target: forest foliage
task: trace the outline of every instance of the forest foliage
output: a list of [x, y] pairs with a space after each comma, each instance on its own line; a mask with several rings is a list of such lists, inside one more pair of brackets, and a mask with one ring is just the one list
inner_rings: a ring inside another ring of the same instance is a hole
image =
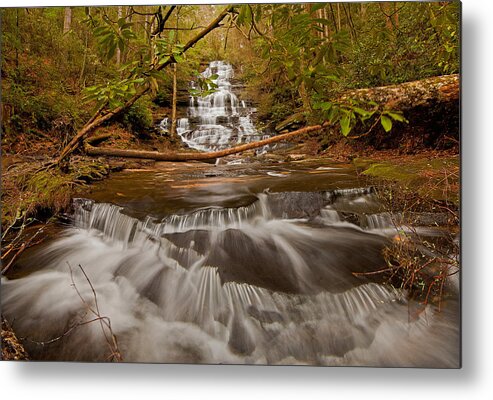
[[[249, 4], [231, 6], [218, 27], [188, 49], [184, 45], [219, 14], [224, 6], [131, 6], [95, 7], [2, 8], [2, 107], [9, 120], [4, 120], [4, 144], [15, 142], [18, 135], [49, 135], [66, 144], [96, 111], [101, 115], [124, 105], [144, 87], [146, 93], [118, 120], [134, 131], [148, 129], [152, 123], [151, 112], [156, 103], [169, 104], [172, 90], [172, 70], [161, 67], [177, 62], [177, 79], [179, 88], [187, 88], [191, 79], [195, 79], [205, 63], [215, 59], [225, 59], [234, 65], [239, 79], [246, 83], [249, 93], [258, 106], [260, 119], [279, 121], [297, 111], [304, 112], [312, 120], [328, 119], [339, 124], [343, 135], [348, 135], [354, 125], [378, 117], [385, 131], [391, 130], [392, 121], [405, 121], [397, 110], [385, 110], [377, 105], [351, 101], [337, 102], [338, 95], [349, 89], [386, 85], [459, 72], [459, 30], [460, 4], [456, 2], [377, 2], [373, 3]], [[215, 89], [210, 80], [197, 83], [194, 95], [206, 94]]]

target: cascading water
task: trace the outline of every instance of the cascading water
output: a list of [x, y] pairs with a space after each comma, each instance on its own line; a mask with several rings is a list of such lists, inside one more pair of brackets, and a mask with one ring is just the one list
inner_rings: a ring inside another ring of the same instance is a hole
[[[2, 312], [9, 318], [31, 352], [39, 359], [78, 360], [105, 360], [108, 355], [107, 332], [98, 322], [87, 307], [96, 308], [94, 293], [101, 316], [108, 317], [124, 361], [157, 362], [354, 365], [457, 367], [459, 334], [454, 299], [439, 313], [432, 305], [410, 318], [413, 303], [407, 300], [404, 292], [353, 274], [382, 268], [381, 250], [396, 229], [371, 216], [381, 214], [372, 190], [362, 189], [333, 189], [314, 192], [280, 192], [256, 191], [249, 194], [249, 204], [235, 207], [193, 207], [183, 212], [162, 212], [160, 217], [135, 218], [128, 213], [139, 202], [129, 202], [127, 207], [81, 199], [75, 202], [72, 226], [64, 229], [64, 234], [51, 243], [26, 255], [21, 261], [21, 266], [32, 273], [19, 279], [2, 279]], [[210, 186], [188, 185], [191, 196], [200, 192], [207, 200], [230, 195], [220, 186]], [[145, 198], [156, 190], [144, 183], [140, 197]], [[122, 200], [131, 195], [130, 189], [119, 189]], [[156, 175], [155, 188], [163, 186], [163, 177]], [[264, 175], [267, 183], [285, 179]], [[337, 172], [323, 171], [324, 182]], [[205, 188], [209, 188], [212, 196], [206, 196]], [[359, 220], [346, 216], [361, 215]]]
[[[212, 81], [217, 85], [217, 90], [213, 93], [204, 97], [190, 97], [190, 104], [187, 112], [188, 116], [177, 120], [177, 133], [190, 148], [208, 152], [223, 149], [237, 144], [246, 143], [262, 139], [269, 136], [258, 133], [252, 121], [251, 116], [255, 109], [247, 106], [244, 100], [240, 101], [234, 92], [230, 81], [233, 77], [233, 66], [223, 61], [212, 61], [202, 74], [205, 79], [217, 74], [218, 78]], [[161, 129], [169, 130], [170, 119], [166, 118], [160, 124]]]

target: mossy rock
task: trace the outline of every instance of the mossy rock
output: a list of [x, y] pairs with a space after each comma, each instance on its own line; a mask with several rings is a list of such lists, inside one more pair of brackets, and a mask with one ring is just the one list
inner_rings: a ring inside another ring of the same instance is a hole
[[82, 158], [75, 158], [65, 173], [56, 168], [42, 167], [41, 163], [20, 163], [4, 176], [3, 187], [10, 189], [2, 193], [3, 206], [2, 211], [2, 226], [6, 227], [12, 224], [29, 223], [35, 219], [42, 220], [48, 220], [52, 215], [67, 209], [76, 189], [90, 182], [103, 179], [110, 172], [110, 168], [106, 161]]
[[446, 157], [448, 158], [424, 159], [391, 160], [385, 161], [373, 162], [369, 159], [365, 159], [359, 158], [352, 161], [358, 170], [362, 170], [362, 174], [382, 180], [395, 182], [404, 190], [414, 191], [422, 197], [435, 200], [450, 202], [456, 205], [459, 205], [459, 161], [458, 157]]

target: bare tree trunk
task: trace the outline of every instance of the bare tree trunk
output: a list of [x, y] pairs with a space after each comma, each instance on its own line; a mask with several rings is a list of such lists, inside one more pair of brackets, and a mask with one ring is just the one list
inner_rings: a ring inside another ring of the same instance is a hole
[[338, 30], [336, 20], [335, 14], [334, 10], [332, 6], [332, 3], [329, 3], [330, 11], [331, 11], [331, 15], [334, 27], [335, 34], [336, 33], [338, 33]]
[[172, 137], [176, 137], [177, 117], [177, 63], [174, 63], [172, 68], [173, 70], [173, 78], [172, 107], [171, 124], [171, 128], [170, 132], [172, 136]]
[[394, 3], [394, 10], [393, 14], [394, 18], [394, 24], [397, 29], [399, 28], [399, 10], [397, 8], [397, 3]]
[[[323, 10], [322, 9], [318, 9], [316, 13], [317, 14], [317, 18], [322, 19], [324, 18], [323, 14]], [[320, 39], [323, 39], [324, 37], [324, 32], [320, 31], [316, 33], [318, 35]], [[318, 25], [322, 30], [324, 29], [324, 25], [320, 23]]]
[[[121, 64], [121, 51], [119, 47], [120, 46], [117, 46], [116, 53], [116, 64], [119, 65]], [[123, 6], [119, 5], [121, 6], [118, 6], [118, 19], [122, 18], [123, 12]]]
[[348, 24], [350, 32], [352, 43], [356, 40], [357, 35], [356, 31], [354, 27], [353, 20], [351, 14], [351, 6], [348, 2], [347, 5], [343, 4], [343, 9], [345, 13], [347, 21], [347, 26]]
[[72, 16], [72, 8], [70, 7], [65, 7], [64, 10], [64, 19], [63, 32], [64, 34], [68, 32], [71, 28]]
[[[89, 34], [87, 27], [85, 30], [85, 45], [84, 49], [83, 60], [79, 77], [79, 84], [81, 87], [85, 87], [85, 73], [87, 61], [88, 46]], [[91, 9], [92, 8], [88, 7], [88, 12], [90, 16]]]
[[361, 4], [360, 2], [360, 18], [363, 20], [365, 20], [366, 16], [367, 5], [366, 4], [362, 2]]
[[[324, 25], [324, 30], [325, 38], [329, 38], [330, 33], [329, 29], [329, 25], [327, 24]], [[328, 16], [327, 9], [325, 6], [323, 9], [323, 18], [328, 21]]]
[[18, 41], [18, 43], [15, 47], [15, 57], [16, 73], [18, 73], [19, 69], [19, 49], [20, 45], [22, 42], [20, 32], [19, 13], [19, 8], [16, 8], [16, 34]]
[[337, 15], [337, 23], [338, 31], [342, 30], [341, 29], [341, 18], [340, 3], [336, 3]]
[[391, 32], [394, 30], [393, 25], [392, 17], [392, 13], [390, 9], [391, 5], [392, 4], [386, 3], [379, 3], [380, 8], [385, 17], [385, 21], [387, 29]]
[[[177, 117], [177, 63], [174, 63], [172, 67], [172, 75], [173, 73], [172, 81], [173, 79], [172, 88], [172, 109], [171, 124], [171, 128], [170, 132], [172, 137], [176, 137]], [[176, 13], [176, 27], [173, 44], [172, 45], [174, 46], [178, 40], [179, 15], [182, 8], [178, 6]]]

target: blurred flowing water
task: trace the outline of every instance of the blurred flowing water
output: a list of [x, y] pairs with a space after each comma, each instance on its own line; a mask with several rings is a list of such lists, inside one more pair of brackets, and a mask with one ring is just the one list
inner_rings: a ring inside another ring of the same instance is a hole
[[[94, 288], [101, 316], [108, 317], [125, 361], [145, 362], [345, 365], [456, 367], [459, 362], [459, 331], [457, 289], [451, 285], [452, 296], [439, 313], [432, 305], [419, 314], [404, 292], [352, 273], [377, 270], [385, 266], [381, 251], [398, 229], [391, 224], [371, 188], [360, 186], [356, 174], [348, 165], [311, 163], [212, 165], [160, 163], [153, 171], [123, 172], [96, 186], [86, 199], [76, 199], [69, 225], [61, 226], [59, 234], [49, 242], [28, 251], [15, 268], [22, 274], [2, 280], [2, 312], [10, 319], [35, 359], [104, 361], [110, 352], [100, 324], [95, 322], [79, 326], [61, 339], [42, 345], [36, 343], [59, 337], [76, 325], [95, 318], [86, 305], [94, 305], [94, 293], [78, 266], [82, 267]], [[423, 235], [440, 235], [429, 228], [423, 228]]]
[[[231, 82], [234, 75], [233, 66], [223, 61], [212, 61], [202, 74], [202, 78], [218, 77], [212, 80], [217, 86], [215, 92], [203, 97], [190, 97], [190, 104], [187, 110], [187, 116], [177, 120], [177, 133], [185, 144], [191, 148], [202, 151], [212, 151], [219, 150], [243, 143], [247, 143], [269, 137], [268, 135], [258, 132], [252, 120], [252, 115], [256, 111], [254, 107], [249, 106], [245, 100], [240, 101]], [[164, 118], [160, 125], [162, 130], [169, 130], [171, 122], [168, 118]]]
[[[25, 344], [33, 359], [108, 361], [110, 331], [95, 318], [107, 316], [125, 362], [256, 364], [449, 367], [458, 367], [460, 338], [458, 280], [451, 281], [447, 290], [451, 293], [440, 312], [430, 304], [417, 313], [418, 305], [408, 300], [405, 292], [369, 279], [374, 276], [357, 274], [386, 268], [381, 251], [394, 235], [409, 228], [396, 226], [373, 192], [358, 177], [352, 166], [320, 160], [285, 163], [262, 162], [238, 158], [219, 166], [201, 163], [158, 163], [150, 170], [124, 171], [94, 186], [86, 198], [74, 199], [73, 212], [50, 240], [25, 252], [7, 279], [2, 277], [2, 311]], [[232, 66], [223, 62], [214, 62], [203, 72], [204, 78], [217, 74], [218, 91], [204, 98], [191, 98], [187, 118], [178, 120], [178, 134], [189, 147], [207, 152], [262, 138], [253, 125], [250, 115], [255, 111], [235, 95], [231, 86]], [[438, 237], [444, 232], [428, 226], [416, 227], [415, 234]]]

